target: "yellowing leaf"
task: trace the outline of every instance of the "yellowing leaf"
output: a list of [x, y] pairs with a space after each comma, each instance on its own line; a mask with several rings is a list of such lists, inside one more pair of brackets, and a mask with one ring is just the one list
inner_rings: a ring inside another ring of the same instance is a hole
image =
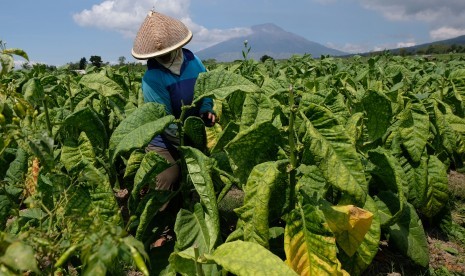
[[370, 212], [353, 205], [335, 206], [328, 206], [330, 205], [322, 207], [328, 226], [335, 235], [337, 244], [343, 249], [348, 256], [354, 255], [360, 245], [363, 241], [366, 234], [370, 228], [373, 218], [373, 214]]
[[284, 247], [287, 259], [286, 262], [294, 271], [301, 275], [348, 275], [346, 271], [341, 268], [341, 264], [337, 257], [337, 248], [335, 239], [333, 234], [325, 222], [323, 213], [312, 205], [309, 204], [295, 208], [289, 215], [285, 230], [284, 241]]

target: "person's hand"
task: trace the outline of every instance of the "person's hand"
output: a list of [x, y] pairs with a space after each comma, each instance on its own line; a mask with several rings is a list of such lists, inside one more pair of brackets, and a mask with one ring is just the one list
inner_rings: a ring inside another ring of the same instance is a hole
[[216, 118], [216, 116], [215, 114], [210, 112], [205, 112], [207, 113], [202, 113], [200, 116], [204, 122], [205, 126], [210, 127], [214, 126]]

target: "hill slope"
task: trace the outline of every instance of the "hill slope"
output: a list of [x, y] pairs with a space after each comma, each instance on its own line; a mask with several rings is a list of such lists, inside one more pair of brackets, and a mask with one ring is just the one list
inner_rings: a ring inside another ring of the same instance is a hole
[[247, 40], [251, 50], [248, 57], [258, 60], [264, 55], [268, 55], [275, 59], [285, 59], [290, 57], [295, 54], [310, 54], [314, 57], [319, 57], [322, 55], [331, 55], [335, 56], [348, 54], [337, 50], [329, 48], [315, 42], [310, 41], [298, 35], [288, 32], [272, 23], [251, 26], [252, 34], [243, 37], [233, 38], [197, 52], [195, 53], [201, 60], [214, 59], [221, 62], [242, 59], [242, 50], [244, 50], [244, 41]]

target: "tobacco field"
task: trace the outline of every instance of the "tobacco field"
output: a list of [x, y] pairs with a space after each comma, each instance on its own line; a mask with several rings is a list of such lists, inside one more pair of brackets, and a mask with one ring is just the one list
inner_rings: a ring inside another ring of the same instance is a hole
[[[214, 99], [218, 122], [212, 127], [205, 127], [201, 118], [166, 115], [162, 105], [143, 102], [140, 82], [144, 72], [128, 66], [99, 68], [88, 66], [84, 75], [64, 68], [49, 71], [44, 65], [34, 65], [31, 69], [13, 70], [13, 59], [19, 56], [27, 58], [27, 54], [20, 49], [1, 49], [0, 56], [0, 269], [2, 275], [198, 275], [364, 275], [380, 251], [380, 244], [385, 243], [426, 275], [440, 273], [430, 265], [427, 228], [434, 227], [463, 246], [465, 239], [464, 218], [457, 220], [451, 215], [460, 200], [449, 188], [448, 175], [451, 171], [464, 171], [465, 141], [465, 59], [431, 61], [421, 57], [404, 58], [386, 53], [378, 56], [345, 58], [298, 56], [279, 62], [271, 59], [261, 62], [249, 59], [211, 66], [198, 78], [195, 89], [195, 103], [206, 97]], [[180, 162], [182, 177], [179, 189], [172, 191], [146, 189], [156, 176], [170, 165], [161, 156], [144, 150], [151, 139], [171, 123], [178, 124], [182, 141]], [[162, 268], [151, 252], [151, 244], [163, 229], [158, 210], [166, 201], [182, 198], [182, 209], [173, 215], [175, 240]], [[241, 195], [237, 206], [224, 206], [232, 193]], [[464, 271], [446, 269], [440, 275], [458, 275]]]

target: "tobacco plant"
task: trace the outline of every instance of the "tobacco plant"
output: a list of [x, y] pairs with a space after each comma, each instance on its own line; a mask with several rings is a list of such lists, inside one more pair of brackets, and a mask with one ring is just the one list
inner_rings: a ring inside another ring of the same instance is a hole
[[[89, 67], [84, 75], [65, 69], [50, 71], [44, 66], [36, 65], [27, 70], [2, 72], [0, 82], [0, 110], [4, 119], [0, 123], [0, 230], [6, 234], [1, 235], [0, 269], [9, 273], [35, 272], [95, 275], [116, 274], [136, 267], [145, 275], [158, 270], [163, 275], [215, 275], [231, 273], [238, 275], [346, 275], [361, 275], [371, 263], [383, 238], [420, 267], [428, 267], [429, 259], [424, 224], [436, 223], [451, 234], [460, 232], [460, 226], [451, 224], [447, 175], [450, 169], [459, 170], [463, 168], [465, 123], [462, 98], [465, 92], [463, 61], [433, 62], [382, 55], [378, 57], [341, 59], [325, 56], [315, 59], [308, 55], [264, 65], [247, 58], [248, 49], [245, 44], [244, 61], [219, 66], [199, 76], [195, 88], [194, 105], [205, 97], [213, 98], [219, 120], [214, 127], [206, 128], [200, 118], [167, 115], [162, 105], [142, 102], [140, 82], [143, 72], [132, 72], [127, 66], [119, 69]], [[179, 190], [163, 191], [148, 189], [155, 176], [170, 165], [160, 155], [143, 150], [151, 139], [173, 123], [178, 124], [182, 145], [179, 149], [182, 178]], [[158, 210], [164, 203], [181, 194], [185, 201], [175, 220], [176, 243], [166, 268], [152, 267], [147, 253], [161, 225]], [[243, 192], [243, 204], [234, 209], [235, 225], [225, 225], [224, 212], [218, 207], [230, 196], [230, 190]], [[11, 260], [16, 250], [24, 252], [18, 262]], [[192, 106], [183, 106], [184, 114]], [[2, 49], [5, 55], [16, 54]]]

